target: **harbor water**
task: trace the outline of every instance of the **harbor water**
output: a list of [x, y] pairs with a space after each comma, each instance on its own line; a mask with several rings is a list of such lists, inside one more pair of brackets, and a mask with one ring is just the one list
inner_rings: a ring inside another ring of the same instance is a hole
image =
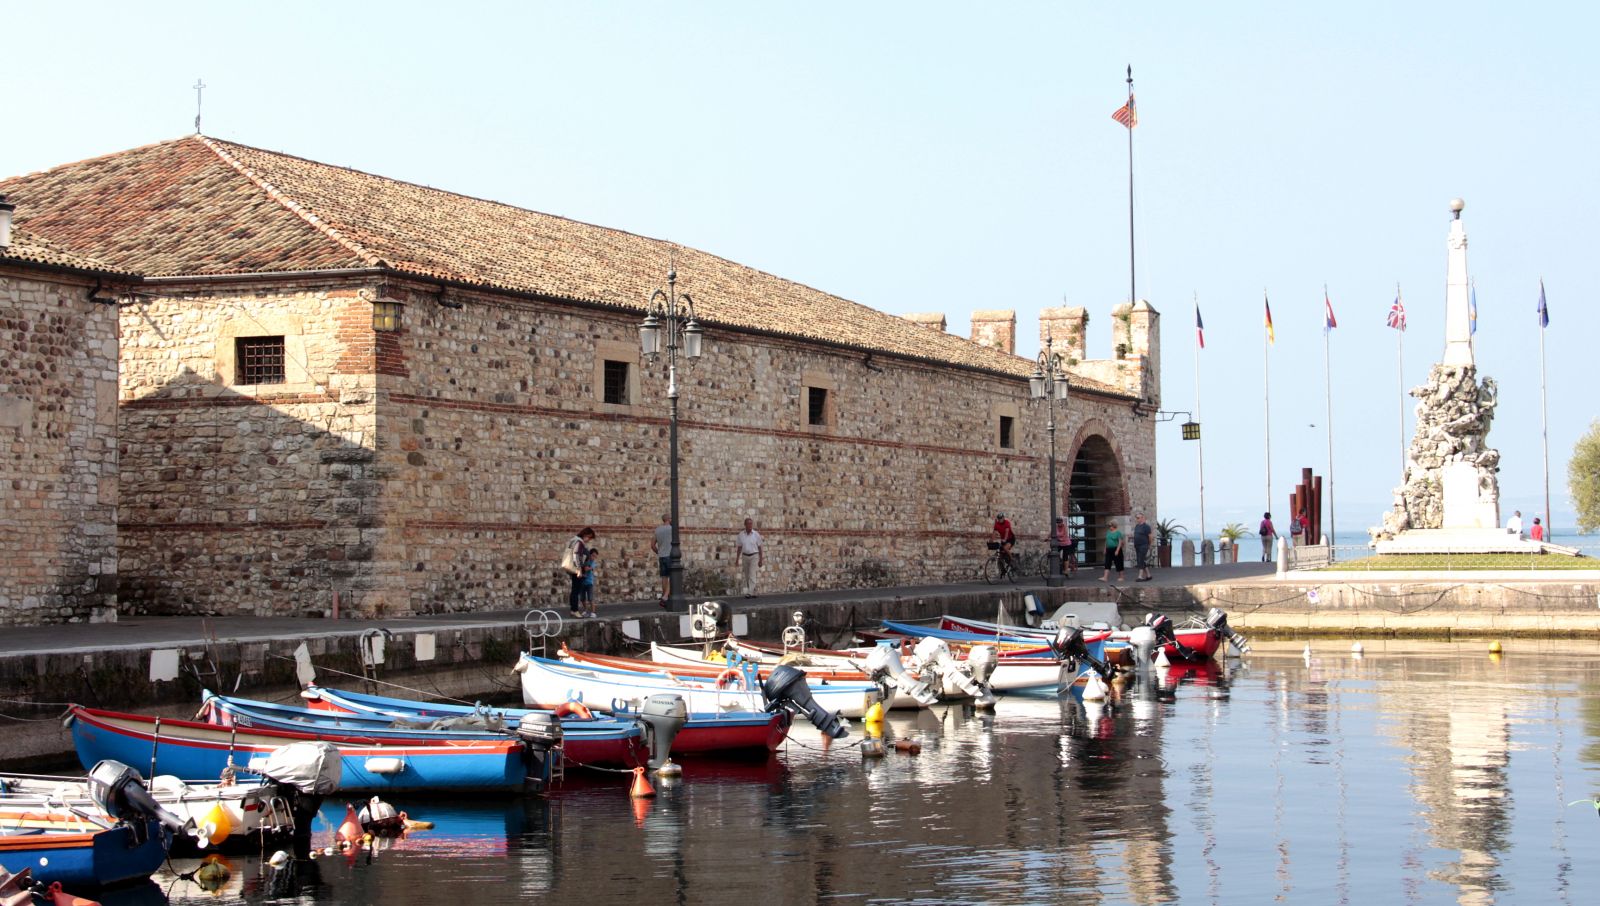
[[[1054, 697], [1004, 697], [991, 714], [956, 705], [892, 714], [885, 724], [886, 758], [863, 759], [858, 723], [849, 738], [825, 745], [803, 720], [787, 746], [769, 761], [687, 761], [681, 781], [656, 783], [656, 797], [632, 800], [623, 774], [587, 774], [548, 796], [466, 800], [416, 797], [394, 804], [435, 827], [362, 851], [272, 868], [257, 856], [230, 857], [231, 876], [214, 892], [185, 877], [198, 862], [176, 860], [147, 886], [100, 895], [105, 904], [161, 903], [488, 904], [536, 902], [729, 904], [848, 903], [1588, 903], [1600, 887], [1600, 814], [1589, 800], [1600, 794], [1600, 647], [1598, 643], [1520, 640], [1491, 656], [1487, 642], [1367, 641], [1357, 657], [1349, 640], [1260, 643], [1248, 657], [1207, 668], [1170, 668], [1106, 703]], [[316, 840], [326, 843], [343, 814], [343, 802], [329, 801]]]

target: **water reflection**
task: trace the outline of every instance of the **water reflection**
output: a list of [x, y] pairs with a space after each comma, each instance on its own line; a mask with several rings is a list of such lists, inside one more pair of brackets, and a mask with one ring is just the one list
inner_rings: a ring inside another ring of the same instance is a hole
[[[1159, 671], [1103, 700], [1009, 696], [990, 715], [957, 705], [891, 715], [883, 726], [887, 756], [867, 760], [852, 739], [829, 743], [804, 730], [777, 757], [757, 762], [688, 761], [680, 782], [658, 782], [654, 799], [631, 800], [622, 774], [576, 776], [549, 797], [492, 802], [417, 799], [395, 805], [437, 825], [354, 857], [319, 858], [282, 877], [256, 856], [237, 858], [229, 884], [213, 894], [166, 873], [174, 902], [432, 903], [455, 896], [486, 904], [559, 899], [584, 903], [812, 903], [816, 902], [1107, 903], [1357, 902], [1462, 903], [1583, 899], [1600, 875], [1588, 807], [1566, 812], [1566, 803], [1600, 790], [1594, 677], [1600, 676], [1600, 645], [1517, 643], [1517, 654], [1495, 663], [1476, 645], [1366, 642], [1365, 658], [1349, 657], [1349, 643], [1317, 642], [1306, 659], [1302, 643], [1258, 644], [1249, 661]], [[895, 750], [896, 740], [920, 743], [919, 755]], [[329, 803], [329, 819], [342, 815], [343, 803]]]

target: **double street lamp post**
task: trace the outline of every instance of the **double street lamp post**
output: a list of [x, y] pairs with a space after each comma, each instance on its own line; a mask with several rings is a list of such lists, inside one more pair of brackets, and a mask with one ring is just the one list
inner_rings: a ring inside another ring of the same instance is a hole
[[695, 317], [693, 299], [687, 294], [676, 291], [676, 272], [673, 266], [669, 269], [667, 290], [654, 289], [647, 303], [647, 314], [639, 329], [642, 355], [654, 365], [665, 345], [667, 365], [669, 412], [670, 506], [671, 540], [669, 558], [670, 591], [668, 608], [673, 611], [684, 611], [683, 565], [680, 540], [679, 492], [678, 405], [677, 361], [680, 347], [686, 360], [693, 361], [701, 356], [702, 332]]
[[1036, 371], [1029, 379], [1030, 397], [1035, 400], [1046, 400], [1048, 417], [1047, 432], [1049, 439], [1049, 483], [1050, 515], [1048, 532], [1050, 541], [1047, 586], [1055, 587], [1065, 584], [1061, 545], [1055, 528], [1058, 516], [1055, 439], [1056, 427], [1055, 402], [1068, 400], [1069, 389], [1065, 362], [1062, 355], [1053, 351], [1052, 337], [1047, 332], [1044, 347], [1038, 355]]

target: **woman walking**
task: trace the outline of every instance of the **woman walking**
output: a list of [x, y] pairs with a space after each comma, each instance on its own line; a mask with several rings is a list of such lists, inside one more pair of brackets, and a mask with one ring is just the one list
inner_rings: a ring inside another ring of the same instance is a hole
[[1109, 582], [1111, 571], [1115, 569], [1119, 582], [1124, 581], [1124, 537], [1117, 524], [1114, 520], [1109, 525], [1109, 530], [1107, 534], [1102, 582]]
[[572, 538], [567, 542], [565, 554], [562, 561], [563, 569], [568, 573], [571, 580], [571, 589], [569, 597], [569, 609], [572, 616], [581, 619], [583, 615], [584, 565], [588, 559], [589, 545], [596, 537], [596, 531], [591, 527], [584, 527]]

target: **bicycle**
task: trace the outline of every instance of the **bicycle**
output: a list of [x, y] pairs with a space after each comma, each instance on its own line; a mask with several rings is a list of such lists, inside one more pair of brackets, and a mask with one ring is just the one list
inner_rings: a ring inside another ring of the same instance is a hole
[[1000, 542], [989, 542], [990, 554], [980, 567], [979, 573], [987, 583], [992, 584], [1002, 581], [1008, 581], [1014, 584], [1018, 581], [1017, 565], [1014, 553], [1002, 551]]

